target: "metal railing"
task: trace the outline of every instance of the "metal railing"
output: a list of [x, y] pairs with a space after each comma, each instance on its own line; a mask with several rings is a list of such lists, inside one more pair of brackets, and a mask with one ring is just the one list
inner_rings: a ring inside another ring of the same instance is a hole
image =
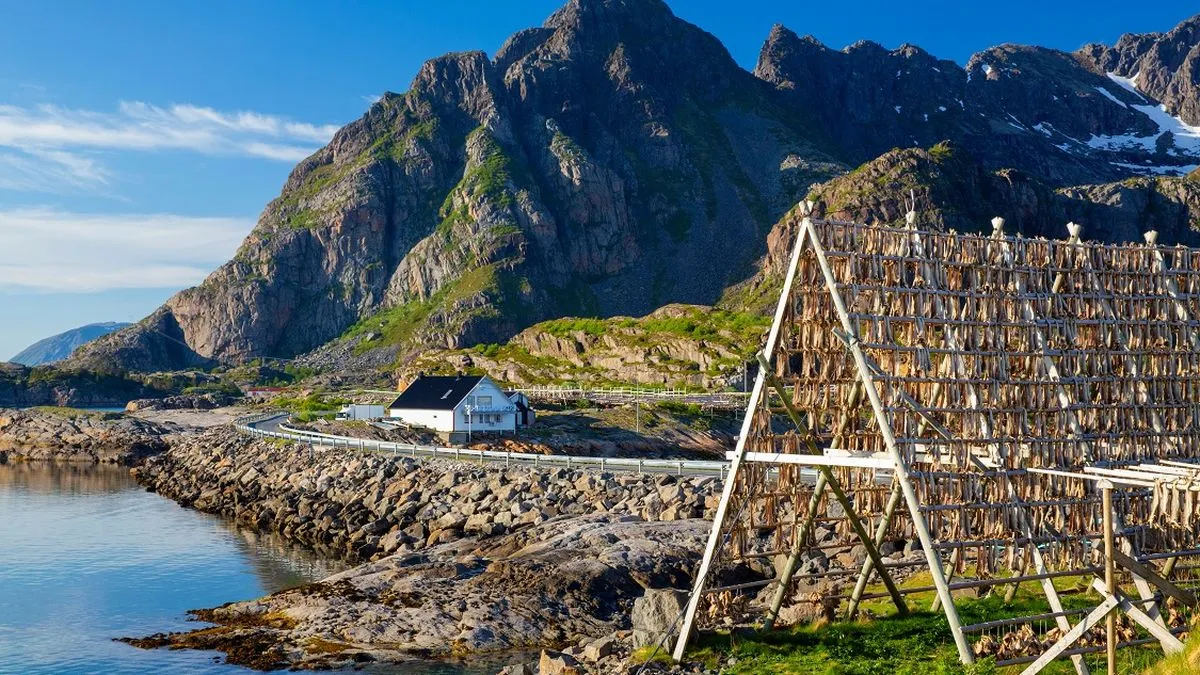
[[558, 386], [543, 386], [514, 389], [531, 399], [583, 399], [591, 401], [616, 400], [671, 401], [705, 403], [735, 403], [743, 408], [748, 392], [709, 392], [667, 389], [649, 389], [634, 387], [589, 388]]
[[338, 448], [378, 452], [415, 458], [431, 458], [509, 466], [558, 467], [570, 469], [595, 469], [606, 471], [684, 476], [712, 476], [724, 479], [730, 463], [722, 461], [594, 457], [587, 456], [553, 455], [484, 450], [392, 442], [333, 435], [294, 428], [281, 423], [277, 432], [259, 429], [255, 425], [267, 420], [281, 417], [283, 413], [267, 413], [237, 419], [234, 424], [237, 431], [258, 437], [280, 439]]

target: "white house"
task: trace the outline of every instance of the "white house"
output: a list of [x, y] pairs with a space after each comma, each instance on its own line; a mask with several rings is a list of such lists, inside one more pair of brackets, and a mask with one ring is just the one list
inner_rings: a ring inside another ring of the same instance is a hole
[[487, 376], [421, 376], [411, 383], [399, 397], [388, 406], [388, 418], [416, 427], [424, 427], [446, 435], [452, 442], [464, 439], [471, 433], [514, 433], [525, 419], [532, 421], [533, 416], [526, 400], [514, 401]]

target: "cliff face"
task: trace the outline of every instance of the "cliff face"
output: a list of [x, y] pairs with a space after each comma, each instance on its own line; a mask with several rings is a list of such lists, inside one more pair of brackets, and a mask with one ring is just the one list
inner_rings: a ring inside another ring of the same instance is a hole
[[574, 0], [548, 19], [544, 27], [515, 34], [491, 60], [479, 52], [448, 55], [426, 63], [405, 95], [389, 94], [296, 169], [236, 256], [198, 287], [181, 293], [144, 324], [85, 348], [76, 359], [88, 365], [115, 360], [140, 369], [303, 353], [337, 337], [361, 319], [383, 311], [389, 337], [404, 343], [452, 346], [505, 338], [536, 321], [569, 313], [643, 314], [669, 301], [712, 303], [726, 286], [752, 273], [770, 225], [814, 182], [845, 170], [793, 114], [777, 104], [771, 88], [737, 66], [716, 38], [678, 19], [658, 0]]
[[1185, 21], [1167, 33], [1124, 34], [1113, 47], [1091, 43], [1078, 51], [1078, 57], [1099, 73], [1112, 73], [1131, 80], [1138, 90], [1160, 102], [1190, 125], [1200, 126], [1200, 15]]
[[[903, 224], [906, 196], [915, 195], [920, 224], [931, 228], [990, 232], [992, 216], [1005, 217], [1008, 231], [1050, 238], [1065, 238], [1067, 222], [1083, 223], [1085, 239], [1117, 242], [1142, 240], [1144, 231], [1158, 230], [1161, 242], [1200, 246], [1200, 180], [1194, 177], [1176, 178], [1131, 177], [1118, 182], [1054, 188], [1020, 171], [1009, 169], [990, 171], [965, 151], [943, 143], [930, 150], [911, 149], [891, 151], [847, 174], [814, 187], [809, 197], [818, 202], [818, 215], [864, 223]], [[770, 258], [777, 269], [794, 239], [799, 216], [792, 213], [777, 224], [770, 237]]]
[[[1112, 183], [1139, 174], [1183, 174], [1200, 162], [1200, 139], [1156, 106], [1154, 90], [1167, 97], [1172, 87], [1134, 90], [1084, 55], [1009, 44], [979, 53], [963, 68], [909, 45], [893, 51], [865, 42], [837, 52], [779, 26], [770, 34], [753, 75], [739, 68], [716, 38], [674, 16], [662, 0], [572, 0], [539, 27], [517, 33], [491, 58], [479, 51], [448, 55], [426, 62], [405, 94], [388, 94], [295, 169], [235, 257], [197, 287], [182, 292], [141, 323], [85, 346], [74, 356], [74, 365], [157, 370], [317, 352], [316, 361], [337, 364], [349, 359], [376, 368], [400, 365], [417, 350], [504, 341], [536, 322], [562, 316], [643, 315], [670, 302], [713, 304], [727, 288], [753, 276], [775, 222], [814, 186], [896, 147], [929, 147], [946, 138], [980, 166], [944, 171], [930, 202], [952, 222], [956, 212], [982, 217], [984, 206], [1045, 213], [1041, 231], [1056, 234], [1061, 227], [1039, 205], [1068, 186]], [[893, 181], [883, 181], [853, 209], [894, 217]], [[1137, 52], [1175, 79], [1187, 79], [1191, 61], [1175, 59], [1162, 47]], [[1106, 200], [1091, 215], [1107, 217], [1134, 199], [1084, 191], [1077, 198]], [[1178, 51], [1198, 42], [1186, 24], [1154, 44]], [[1114, 222], [1092, 230], [1118, 237], [1129, 229]], [[1164, 99], [1169, 113], [1184, 114], [1189, 108], [1178, 98]]]

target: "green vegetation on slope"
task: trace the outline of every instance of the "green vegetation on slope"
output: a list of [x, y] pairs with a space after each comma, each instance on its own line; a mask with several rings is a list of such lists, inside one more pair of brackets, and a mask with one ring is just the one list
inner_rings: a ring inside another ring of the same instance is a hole
[[331, 419], [342, 406], [351, 403], [350, 399], [330, 396], [320, 393], [312, 393], [302, 397], [291, 397], [283, 396], [273, 399], [270, 403], [271, 409], [281, 409], [292, 413], [294, 419], [300, 422], [309, 422], [319, 418]]
[[1200, 671], [1200, 634], [1193, 631], [1192, 635], [1187, 641], [1183, 652], [1165, 658], [1146, 671], [1146, 675], [1191, 675]]
[[[468, 271], [455, 280], [447, 284], [424, 300], [414, 300], [379, 312], [351, 326], [343, 335], [343, 340], [373, 334], [373, 339], [361, 342], [356, 349], [360, 353], [370, 349], [386, 346], [404, 346], [413, 340], [437, 309], [450, 308], [460, 301], [497, 289], [497, 271], [495, 265], [484, 265]], [[496, 310], [489, 308], [473, 310], [475, 314]], [[459, 320], [465, 320], [469, 314], [459, 316]]]
[[[765, 633], [707, 635], [699, 639], [687, 658], [715, 665], [725, 656], [733, 656], [737, 661], [721, 672], [733, 675], [772, 673], [791, 675], [974, 675], [991, 674], [1016, 675], [1024, 666], [998, 668], [990, 657], [970, 666], [961, 665], [944, 615], [923, 610], [932, 603], [933, 592], [908, 595], [910, 607], [921, 610], [899, 618], [886, 599], [864, 603], [864, 613], [877, 616], [859, 621], [793, 627]], [[1036, 584], [1023, 585], [1011, 605], [1003, 603], [1003, 592], [980, 598], [960, 598], [956, 604], [964, 625], [1050, 611]], [[1088, 587], [1088, 580], [1081, 578], [1055, 579], [1067, 609], [1094, 607], [1100, 600]], [[1123, 649], [1118, 652], [1119, 673], [1140, 673], [1162, 657], [1158, 644]], [[1068, 659], [1059, 659], [1042, 672], [1052, 675], [1067, 675], [1075, 670]], [[928, 574], [910, 578], [902, 586], [928, 586]], [[1186, 669], [1161, 671], [1161, 675], [1196, 671]], [[1093, 665], [1104, 658], [1102, 653], [1090, 657]]]
[[713, 341], [731, 347], [736, 351], [749, 355], [757, 349], [762, 335], [770, 325], [770, 317], [755, 313], [724, 310], [710, 310], [698, 307], [688, 307], [679, 314], [661, 315], [657, 313], [638, 318], [618, 317], [607, 319], [566, 317], [538, 323], [530, 329], [565, 338], [578, 331], [595, 337], [608, 335], [638, 343], [649, 343], [657, 336], [673, 336], [697, 340]]
[[[625, 317], [601, 318], [571, 317], [549, 320], [533, 325], [505, 344], [487, 343], [464, 349], [428, 352], [408, 367], [424, 372], [446, 373], [464, 369], [515, 384], [542, 384], [585, 383], [590, 387], [625, 386], [636, 383], [644, 387], [708, 389], [739, 370], [760, 346], [771, 319], [758, 313], [711, 309], [703, 306], [673, 305], [641, 318]], [[544, 336], [553, 336], [557, 340], [545, 341]]]

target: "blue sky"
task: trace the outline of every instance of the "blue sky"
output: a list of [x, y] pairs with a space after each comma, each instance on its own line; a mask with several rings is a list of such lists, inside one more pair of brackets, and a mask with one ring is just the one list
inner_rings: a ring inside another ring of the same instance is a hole
[[[298, 159], [322, 145], [337, 127], [361, 115], [372, 97], [386, 90], [403, 91], [423, 60], [451, 51], [481, 49], [493, 54], [509, 33], [541, 23], [561, 0], [394, 2], [177, 1], [47, 2], [0, 1], [0, 222], [0, 360], [47, 335], [90, 322], [139, 320], [179, 288], [193, 284], [230, 256]], [[752, 68], [763, 39], [777, 21], [837, 48], [866, 37], [892, 48], [908, 41], [963, 64], [972, 52], [1003, 42], [1020, 42], [1072, 50], [1090, 41], [1112, 42], [1124, 32], [1164, 31], [1200, 10], [1193, 2], [1162, 0], [1146, 3], [1029, 1], [896, 3], [892, 0], [861, 0], [855, 3], [677, 0], [669, 3], [677, 14], [720, 37], [740, 64]]]

